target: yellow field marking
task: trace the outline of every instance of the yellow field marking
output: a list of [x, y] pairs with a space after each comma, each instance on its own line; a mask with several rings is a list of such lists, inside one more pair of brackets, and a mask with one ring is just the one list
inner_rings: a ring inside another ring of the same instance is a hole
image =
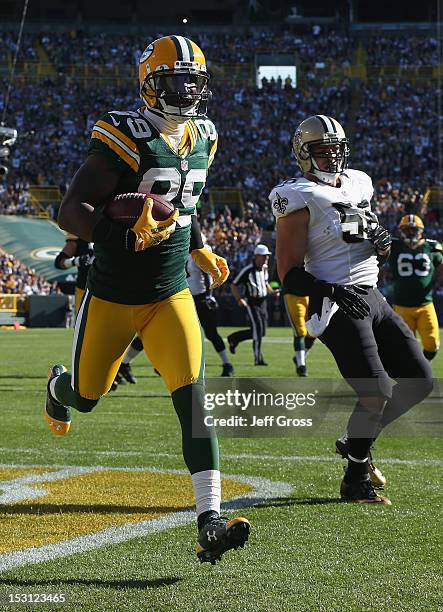
[[[136, 471], [110, 470], [103, 468], [99, 471], [68, 477], [62, 480], [37, 484], [39, 488], [47, 490], [47, 495], [17, 503], [0, 505], [0, 554], [51, 544], [97, 532], [105, 529], [152, 520], [168, 514], [194, 507], [194, 500], [190, 475]], [[251, 485], [224, 478], [222, 483], [224, 500], [249, 493], [253, 489]], [[46, 469], [14, 468], [9, 470], [5, 469], [5, 479], [31, 473], [41, 473], [50, 471]]]
[[48, 468], [26, 468], [28, 467], [21, 468], [17, 468], [0, 468], [0, 482], [3, 481], [12, 480], [16, 478], [30, 474], [38, 474], [45, 473], [49, 471], [53, 471], [57, 468], [52, 469]]

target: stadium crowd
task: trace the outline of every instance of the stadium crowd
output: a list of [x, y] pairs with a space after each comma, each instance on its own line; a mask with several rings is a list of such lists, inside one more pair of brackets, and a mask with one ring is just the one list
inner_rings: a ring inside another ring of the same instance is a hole
[[50, 283], [42, 277], [38, 275], [35, 271], [24, 264], [19, 262], [14, 256], [0, 249], [0, 294], [18, 294], [31, 295], [35, 294], [40, 295], [59, 294], [61, 290], [57, 287], [57, 283]]
[[439, 45], [439, 41], [436, 37], [414, 36], [384, 36], [378, 35], [370, 38], [365, 44], [368, 63], [372, 65], [399, 65], [403, 67], [410, 66], [438, 65], [441, 60], [441, 53]]
[[[244, 211], [232, 209], [209, 210], [207, 189], [202, 196], [203, 226], [209, 242], [228, 258], [234, 271], [244, 263], [264, 231], [273, 229], [274, 223], [267, 196], [274, 185], [299, 173], [291, 152], [291, 139], [296, 126], [308, 115], [322, 113], [336, 117], [345, 126], [351, 141], [351, 166], [365, 171], [372, 176], [375, 186], [374, 209], [392, 232], [403, 212], [418, 212], [428, 186], [438, 184], [437, 133], [435, 126], [438, 121], [436, 84], [431, 81], [414, 85], [404, 80], [380, 80], [358, 86], [345, 77], [328, 82], [315, 69], [307, 72], [297, 88], [283, 87], [276, 81], [261, 88], [246, 83], [213, 82], [214, 99], [209, 112], [220, 134], [219, 149], [207, 183], [210, 189], [225, 186], [243, 191]], [[0, 214], [29, 214], [33, 210], [28, 200], [28, 184], [59, 185], [62, 194], [85, 156], [92, 125], [108, 109], [134, 109], [140, 106], [136, 84], [115, 83], [112, 79], [85, 82], [64, 74], [63, 64], [133, 64], [147, 42], [133, 36], [72, 32], [41, 34], [37, 39], [58, 69], [58, 74], [35, 82], [18, 75], [12, 92], [8, 112], [19, 132], [19, 139], [12, 152], [9, 179], [0, 189]], [[254, 32], [248, 38], [225, 34], [203, 34], [198, 40], [213, 65], [250, 62], [254, 53], [277, 48], [282, 52], [296, 52], [301, 61], [312, 64], [333, 62], [344, 65], [352, 61], [353, 43], [344, 36], [329, 32], [327, 36], [297, 35], [285, 32]], [[412, 57], [422, 64], [435, 64], [439, 46], [434, 39], [377, 36], [366, 42], [368, 62], [405, 64]], [[430, 210], [426, 218], [428, 235], [442, 239], [439, 211]], [[36, 38], [28, 37], [20, 55], [35, 57]], [[0, 48], [14, 51], [13, 35], [2, 34]], [[25, 113], [22, 99], [27, 101]]]
[[14, 182], [0, 183], [0, 214], [17, 215], [31, 215], [35, 214], [35, 209], [29, 202], [29, 183], [17, 180]]

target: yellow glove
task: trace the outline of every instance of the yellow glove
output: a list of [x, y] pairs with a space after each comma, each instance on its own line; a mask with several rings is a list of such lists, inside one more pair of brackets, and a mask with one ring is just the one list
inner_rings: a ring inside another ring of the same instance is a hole
[[167, 219], [163, 221], [156, 221], [152, 215], [153, 202], [152, 198], [147, 198], [144, 203], [142, 212], [139, 218], [135, 224], [131, 229], [135, 236], [135, 245], [134, 249], [136, 252], [143, 251], [168, 239], [176, 229], [176, 220], [180, 214], [176, 208]]
[[230, 271], [226, 260], [205, 248], [196, 249], [191, 252], [191, 255], [196, 265], [204, 272], [210, 275], [213, 281], [210, 287], [210, 289], [216, 288], [223, 284], [228, 278]]

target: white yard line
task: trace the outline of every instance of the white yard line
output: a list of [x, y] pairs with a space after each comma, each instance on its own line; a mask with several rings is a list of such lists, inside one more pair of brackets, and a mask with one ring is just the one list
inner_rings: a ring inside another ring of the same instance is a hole
[[[338, 461], [338, 456], [334, 454], [323, 456], [311, 455], [313, 456], [297, 455], [281, 455], [246, 453], [233, 454], [231, 453], [221, 453], [221, 459], [236, 460], [253, 460], [295, 462], [334, 462]], [[183, 459], [181, 453], [138, 451], [96, 451], [88, 449], [79, 449], [75, 450], [65, 449], [57, 449], [57, 454], [62, 455], [85, 455], [107, 457], [162, 457]], [[377, 456], [377, 461], [388, 464], [411, 465], [432, 465], [439, 466], [443, 465], [443, 459], [406, 459]], [[28, 448], [26, 449], [8, 448], [2, 447], [0, 452], [5, 452], [41, 455], [47, 456], [51, 449], [47, 447], [43, 448]], [[9, 463], [4, 465], [0, 464], [0, 467], [9, 467]], [[30, 467], [23, 464], [21, 467]], [[51, 466], [54, 467], [63, 467], [61, 466]], [[32, 467], [38, 467], [33, 464]]]

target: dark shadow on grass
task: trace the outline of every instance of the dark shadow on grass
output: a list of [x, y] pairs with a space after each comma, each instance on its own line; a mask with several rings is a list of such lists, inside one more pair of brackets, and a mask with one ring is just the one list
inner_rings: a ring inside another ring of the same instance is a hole
[[21, 514], [30, 515], [38, 515], [72, 513], [84, 514], [85, 515], [92, 513], [105, 514], [168, 514], [175, 512], [190, 510], [190, 507], [172, 507], [154, 506], [150, 507], [140, 506], [111, 505], [99, 504], [91, 505], [87, 504], [83, 505], [79, 504], [20, 504], [8, 505], [0, 504], [0, 516]]
[[118, 391], [113, 391], [108, 393], [105, 397], [108, 399], [123, 399], [121, 398], [129, 399], [133, 399], [146, 398], [150, 399], [159, 398], [170, 398], [170, 395], [166, 394], [149, 394], [135, 393], [130, 395], [126, 395], [122, 393]]
[[159, 588], [175, 584], [183, 579], [179, 577], [167, 577], [151, 580], [144, 580], [140, 579], [128, 580], [113, 580], [75, 579], [31, 580], [9, 579], [0, 579], [0, 585], [27, 587], [48, 586], [50, 585], [77, 586], [81, 585], [101, 588], [128, 589], [150, 589]]
[[11, 379], [24, 380], [28, 379], [35, 380], [47, 380], [47, 376], [43, 374], [41, 375], [22, 375], [11, 374], [7, 375], [0, 375], [0, 379]]
[[298, 505], [322, 505], [342, 503], [344, 501], [340, 498], [334, 498], [320, 497], [316, 498], [312, 497], [305, 498], [276, 498], [269, 500], [265, 502], [254, 505], [254, 508], [284, 507]]

